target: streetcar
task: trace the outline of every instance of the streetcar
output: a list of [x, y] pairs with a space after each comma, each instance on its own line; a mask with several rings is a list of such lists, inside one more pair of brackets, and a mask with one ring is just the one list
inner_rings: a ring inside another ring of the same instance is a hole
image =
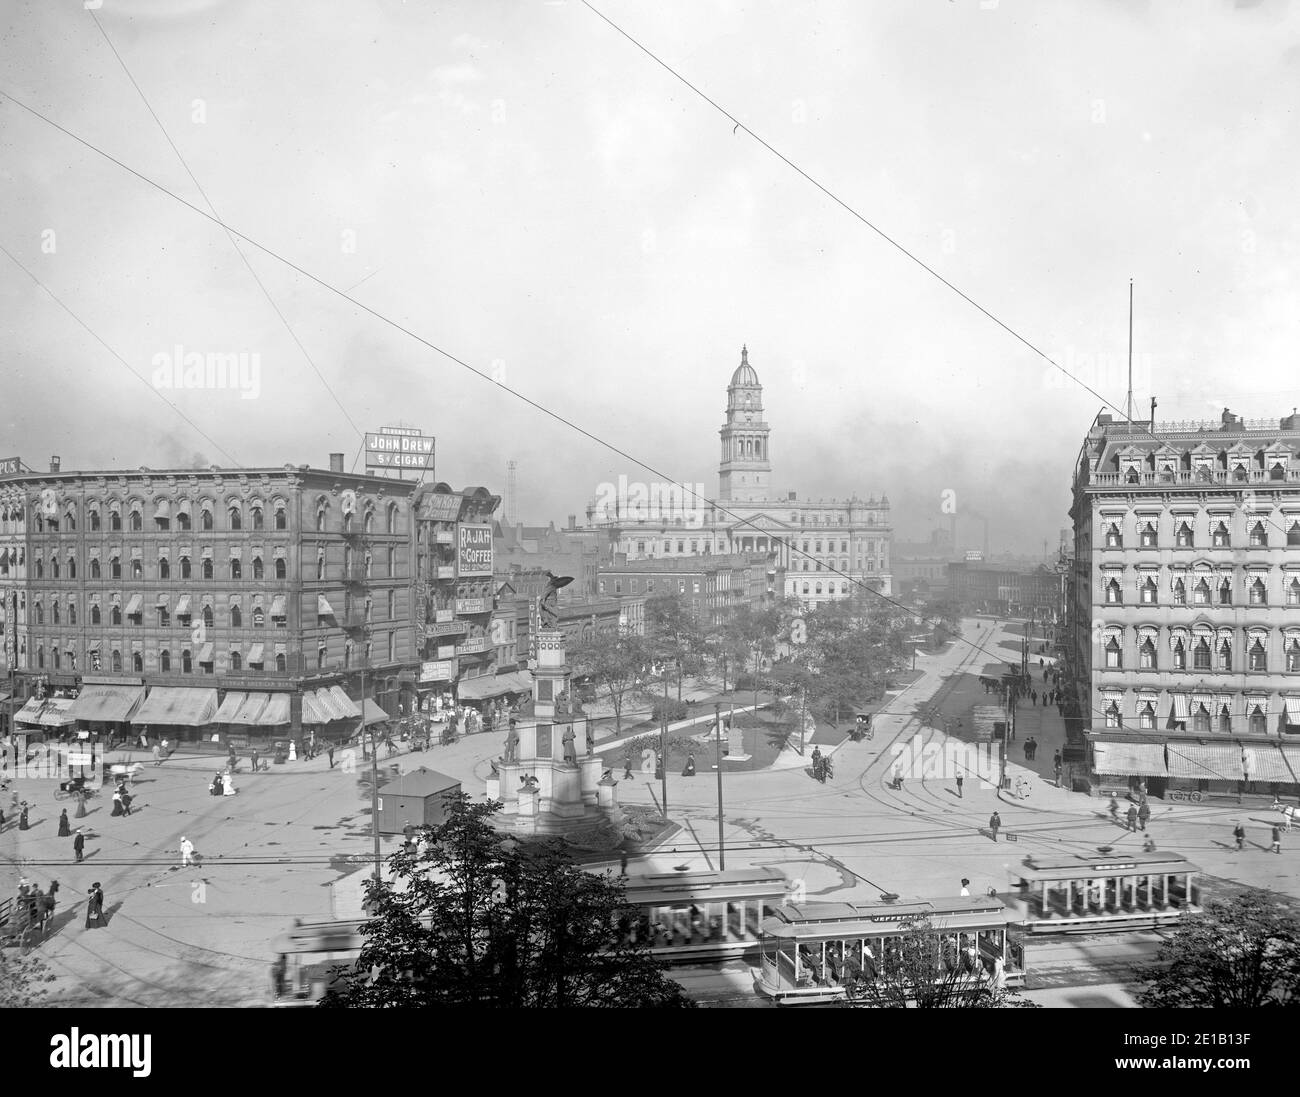
[[1178, 919], [1183, 914], [1201, 911], [1199, 868], [1181, 854], [1158, 852], [1108, 853], [1052, 858], [1027, 857], [1012, 875], [1012, 904], [1030, 934], [1152, 927]]
[[[650, 874], [630, 878], [625, 885], [626, 904], [633, 910], [619, 929], [629, 942], [647, 942], [654, 956], [670, 964], [707, 963], [757, 954], [762, 924], [792, 895], [792, 886], [782, 873], [768, 869]], [[346, 921], [300, 922], [273, 940], [272, 1005], [284, 1007], [315, 1005], [334, 982], [332, 969], [340, 965], [354, 966], [364, 945], [363, 918]]]
[[1024, 948], [1013, 913], [996, 896], [930, 899], [907, 903], [888, 901], [860, 904], [836, 902], [787, 904], [764, 921], [761, 932], [760, 967], [752, 969], [756, 992], [783, 1005], [839, 1003], [860, 998], [864, 980], [895, 977], [904, 937], [920, 927], [933, 931], [940, 956], [936, 958], [935, 975], [949, 971], [967, 980], [973, 989], [1022, 986], [1025, 978]]

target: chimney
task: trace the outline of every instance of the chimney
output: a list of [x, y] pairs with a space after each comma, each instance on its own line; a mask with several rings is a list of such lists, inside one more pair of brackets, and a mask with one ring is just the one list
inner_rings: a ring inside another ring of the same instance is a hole
[[788, 501], [796, 501], [797, 497], [797, 493], [793, 491], [788, 492]]
[[50, 457], [50, 473], [59, 473], [61, 466], [61, 459], [59, 455], [55, 455]]
[[568, 528], [572, 530], [577, 528], [576, 525], [576, 515], [571, 513], [568, 517]]
[[329, 458], [329, 466], [331, 472], [340, 473], [344, 472], [344, 466], [345, 454], [341, 452], [337, 453], [330, 453]]

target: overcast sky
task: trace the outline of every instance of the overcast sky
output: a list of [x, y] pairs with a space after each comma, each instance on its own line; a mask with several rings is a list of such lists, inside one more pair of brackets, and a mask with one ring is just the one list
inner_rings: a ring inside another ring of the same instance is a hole
[[[663, 473], [714, 490], [726, 385], [744, 342], [765, 389], [776, 488], [813, 498], [889, 493], [899, 537], [923, 537], [938, 524], [943, 491], [992, 522], [992, 549], [1037, 552], [1066, 525], [1072, 461], [1101, 403], [816, 189], [576, 0], [438, 3], [342, 0], [107, 0], [92, 13], [77, 2], [9, 2], [0, 7], [0, 87], [192, 204], [206, 205], [134, 87], [133, 77], [220, 216], [244, 235]], [[1128, 279], [1136, 280], [1136, 401], [1159, 398], [1157, 418], [1278, 417], [1298, 404], [1300, 16], [1282, 0], [1032, 3], [1027, 0], [879, 0], [869, 3], [594, 2], [595, 6], [808, 174], [1111, 402], [1124, 405]], [[0, 101], [0, 242], [144, 380], [140, 380], [0, 253], [1, 449], [39, 468], [56, 452], [67, 468], [325, 464], [330, 450], [357, 456], [361, 430], [405, 422], [438, 437], [437, 478], [505, 493], [506, 461], [517, 460], [521, 518], [542, 523], [580, 512], [603, 480], [649, 475], [250, 246], [242, 250], [316, 367], [311, 366], [221, 229], [8, 101]], [[161, 391], [202, 433], [160, 399], [153, 374], [178, 345], [188, 352], [257, 354], [257, 391]]]

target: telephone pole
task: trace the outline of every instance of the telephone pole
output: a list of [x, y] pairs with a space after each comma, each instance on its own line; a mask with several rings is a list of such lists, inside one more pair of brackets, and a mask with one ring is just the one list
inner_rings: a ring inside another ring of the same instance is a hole
[[719, 870], [725, 872], [725, 850], [723, 804], [722, 760], [721, 743], [722, 724], [720, 713], [721, 703], [715, 703], [715, 737], [718, 805]]

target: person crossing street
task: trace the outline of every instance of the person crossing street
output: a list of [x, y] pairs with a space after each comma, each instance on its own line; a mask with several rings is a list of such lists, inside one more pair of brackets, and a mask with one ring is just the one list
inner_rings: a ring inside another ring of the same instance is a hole
[[1001, 826], [1001, 820], [998, 812], [994, 811], [989, 820], [989, 828], [991, 833], [992, 839], [995, 843], [998, 841], [998, 832]]

